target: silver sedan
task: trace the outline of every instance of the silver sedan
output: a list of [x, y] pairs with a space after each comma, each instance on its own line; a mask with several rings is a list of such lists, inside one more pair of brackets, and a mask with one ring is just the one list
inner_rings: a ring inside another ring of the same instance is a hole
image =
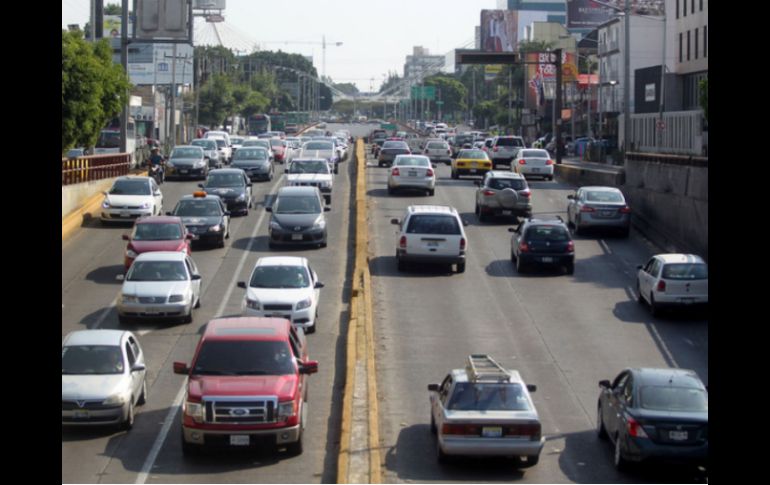
[[621, 191], [615, 187], [589, 186], [579, 188], [576, 193], [567, 196], [570, 202], [567, 209], [569, 225], [574, 226], [576, 235], [590, 228], [608, 228], [619, 229], [624, 237], [628, 237], [630, 230], [631, 212]]
[[435, 193], [435, 184], [436, 182], [435, 167], [427, 156], [415, 155], [397, 155], [392, 166], [389, 170], [388, 181], [388, 193], [392, 195], [397, 189], [413, 189], [426, 191], [428, 195], [433, 196]]

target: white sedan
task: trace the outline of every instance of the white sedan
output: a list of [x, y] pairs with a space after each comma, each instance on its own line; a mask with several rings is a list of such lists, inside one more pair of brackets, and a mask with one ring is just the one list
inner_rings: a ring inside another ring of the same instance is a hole
[[320, 290], [324, 285], [319, 281], [317, 275], [308, 264], [307, 258], [301, 257], [275, 256], [277, 257], [263, 257], [258, 260], [251, 274], [249, 282], [238, 282], [238, 287], [246, 289], [242, 304], [243, 315], [250, 316], [286, 318], [296, 326], [304, 329], [306, 333], [313, 333], [316, 329]]
[[428, 195], [433, 196], [435, 193], [435, 184], [436, 182], [435, 167], [427, 156], [417, 155], [396, 155], [393, 165], [389, 168], [388, 183], [388, 193], [392, 194], [399, 189], [413, 189], [426, 191]]
[[517, 154], [512, 163], [512, 170], [525, 176], [539, 176], [549, 180], [553, 180], [554, 174], [554, 162], [546, 150], [538, 149], [520, 149]]
[[638, 266], [637, 284], [638, 300], [641, 304], [646, 301], [649, 305], [653, 316], [658, 316], [662, 307], [687, 307], [708, 304], [708, 266], [700, 256], [689, 254], [661, 254], [653, 256], [644, 266]]
[[162, 215], [162, 207], [163, 197], [159, 187], [152, 177], [125, 176], [117, 178], [110, 189], [104, 193], [105, 197], [101, 207], [100, 218], [103, 223], [116, 221], [131, 222], [140, 217], [158, 215]]

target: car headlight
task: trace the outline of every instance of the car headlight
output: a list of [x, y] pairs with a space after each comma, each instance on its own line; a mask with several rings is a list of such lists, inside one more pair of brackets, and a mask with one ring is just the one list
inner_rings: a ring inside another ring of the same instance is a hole
[[187, 401], [185, 402], [184, 411], [185, 415], [189, 416], [196, 422], [202, 422], [204, 417], [204, 407], [202, 403], [198, 403]]
[[289, 401], [287, 402], [279, 402], [278, 407], [278, 420], [284, 420], [295, 415], [296, 411], [295, 410], [295, 401]]
[[206, 166], [206, 161], [204, 160], [196, 162], [195, 163], [195, 167], [198, 168], [202, 168]]
[[282, 226], [277, 222], [273, 220], [271, 220], [270, 223], [270, 229], [277, 230], [281, 230], [282, 228]]
[[246, 301], [246, 307], [253, 310], [260, 310], [260, 304], [259, 300], [247, 298]]
[[108, 200], [106, 199], [105, 199], [102, 204], [102, 208], [107, 209], [109, 209], [111, 206]]
[[138, 303], [139, 301], [138, 297], [137, 296], [127, 295], [122, 295], [122, 299], [123, 303]]
[[174, 303], [181, 302], [185, 301], [185, 295], [171, 295], [169, 298], [169, 303]]
[[211, 226], [209, 229], [210, 232], [221, 232], [222, 230], [222, 225], [220, 224], [216, 224], [218, 225]]
[[124, 393], [120, 393], [111, 396], [104, 400], [102, 404], [106, 406], [117, 406], [125, 404], [128, 400], [128, 396]]
[[247, 195], [244, 193], [239, 195], [236, 200], [239, 201], [245, 201], [247, 199]]
[[298, 310], [302, 310], [310, 307], [312, 303], [310, 297], [306, 299], [301, 301], [297, 303], [296, 309]]
[[149, 202], [145, 202], [141, 204], [140, 208], [143, 209], [149, 209], [151, 207], [151, 203]]
[[133, 259], [135, 259], [139, 254], [130, 249], [126, 251], [126, 257]]
[[316, 229], [324, 229], [326, 225], [326, 221], [325, 218], [321, 217], [315, 221], [313, 228]]
[[166, 162], [166, 167], [169, 168], [174, 168], [175, 166], [173, 162], [169, 161]]

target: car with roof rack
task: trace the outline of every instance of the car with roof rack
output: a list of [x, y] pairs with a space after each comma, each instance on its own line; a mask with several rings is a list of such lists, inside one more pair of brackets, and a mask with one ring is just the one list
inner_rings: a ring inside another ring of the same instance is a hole
[[525, 383], [518, 371], [506, 369], [487, 354], [473, 354], [468, 357], [465, 368], [451, 370], [441, 383], [428, 385], [431, 408], [431, 431], [437, 438], [436, 452], [439, 463], [447, 463], [450, 456], [458, 455], [471, 456], [500, 456], [511, 457], [517, 467], [526, 468], [536, 465], [545, 442], [542, 432], [542, 425], [530, 393], [537, 390], [537, 386]]
[[561, 217], [557, 215], [556, 219], [537, 219], [533, 218], [527, 219], [514, 228], [509, 228], [508, 231], [514, 233], [511, 239], [511, 259], [516, 268], [517, 272], [521, 273], [532, 266], [564, 267], [568, 275], [574, 274], [575, 247], [566, 224]]

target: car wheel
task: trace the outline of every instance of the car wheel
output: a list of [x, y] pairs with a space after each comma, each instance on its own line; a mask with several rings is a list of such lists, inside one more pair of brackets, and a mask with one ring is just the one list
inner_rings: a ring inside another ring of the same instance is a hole
[[225, 241], [226, 237], [224, 235], [221, 240], [217, 242], [217, 247], [222, 248], [226, 247], [225, 246]]
[[303, 433], [300, 429], [299, 439], [295, 442], [291, 443], [287, 445], [287, 453], [292, 456], [297, 456], [303, 454]]
[[193, 320], [192, 313], [192, 309], [191, 312], [183, 318], [182, 322], [186, 324], [188, 324], [192, 322]]
[[201, 305], [200, 296], [199, 296], [195, 304], [194, 308], [197, 309], [201, 307]]
[[435, 189], [432, 189], [428, 190], [428, 196], [434, 196], [435, 194]]
[[141, 395], [140, 396], [137, 402], [138, 405], [143, 405], [146, 403], [147, 395], [147, 387], [146, 378], [143, 382]]
[[622, 232], [621, 233], [621, 237], [624, 238], [629, 238], [630, 234], [630, 228], [624, 228]]
[[389, 195], [393, 195], [395, 191], [394, 190], [392, 187], [388, 186], [387, 190], [388, 194]]
[[637, 302], [641, 305], [645, 304], [644, 303], [644, 299], [640, 290], [640, 285], [638, 279], [637, 280], [636, 288], [637, 290]]
[[465, 271], [466, 264], [464, 260], [463, 262], [457, 263], [457, 273], [464, 273]]
[[406, 263], [400, 259], [398, 259], [397, 262], [397, 270], [401, 272], [406, 271]]
[[513, 264], [516, 264], [516, 256], [514, 252], [512, 251], [511, 250], [510, 257], [511, 255], [511, 260]]
[[525, 265], [522, 260], [521, 258], [517, 258], [516, 263], [516, 268], [517, 272], [522, 273], [523, 273], [525, 269]]
[[622, 452], [620, 441], [620, 436], [616, 435], [615, 439], [614, 456], [614, 464], [615, 468], [619, 471], [623, 471], [627, 470], [628, 466], [628, 461], [623, 457]]
[[437, 440], [437, 445], [436, 443], [437, 451], [437, 460], [439, 464], [444, 464], [448, 463], [449, 459], [447, 455], [443, 452], [440, 446], [438, 439]]
[[431, 412], [431, 418], [430, 429], [432, 434], [436, 435], [437, 433], [437, 428], [434, 417], [433, 416]]
[[602, 408], [599, 404], [597, 411], [597, 420], [596, 429], [598, 437], [603, 440], [606, 440], [608, 437], [603, 421], [602, 414]]
[[660, 310], [660, 306], [655, 302], [654, 297], [652, 293], [650, 293], [650, 297], [649, 302], [651, 314], [654, 317], [659, 317], [661, 312]]
[[452, 170], [451, 174], [451, 178], [453, 179], [457, 179], [459, 178], [457, 172], [453, 170]]
[[131, 396], [129, 404], [128, 413], [126, 420], [121, 424], [121, 429], [127, 431], [133, 428], [135, 418], [134, 409], [133, 396]]
[[574, 262], [570, 262], [565, 266], [566, 272], [569, 275], [573, 275], [574, 273]]

